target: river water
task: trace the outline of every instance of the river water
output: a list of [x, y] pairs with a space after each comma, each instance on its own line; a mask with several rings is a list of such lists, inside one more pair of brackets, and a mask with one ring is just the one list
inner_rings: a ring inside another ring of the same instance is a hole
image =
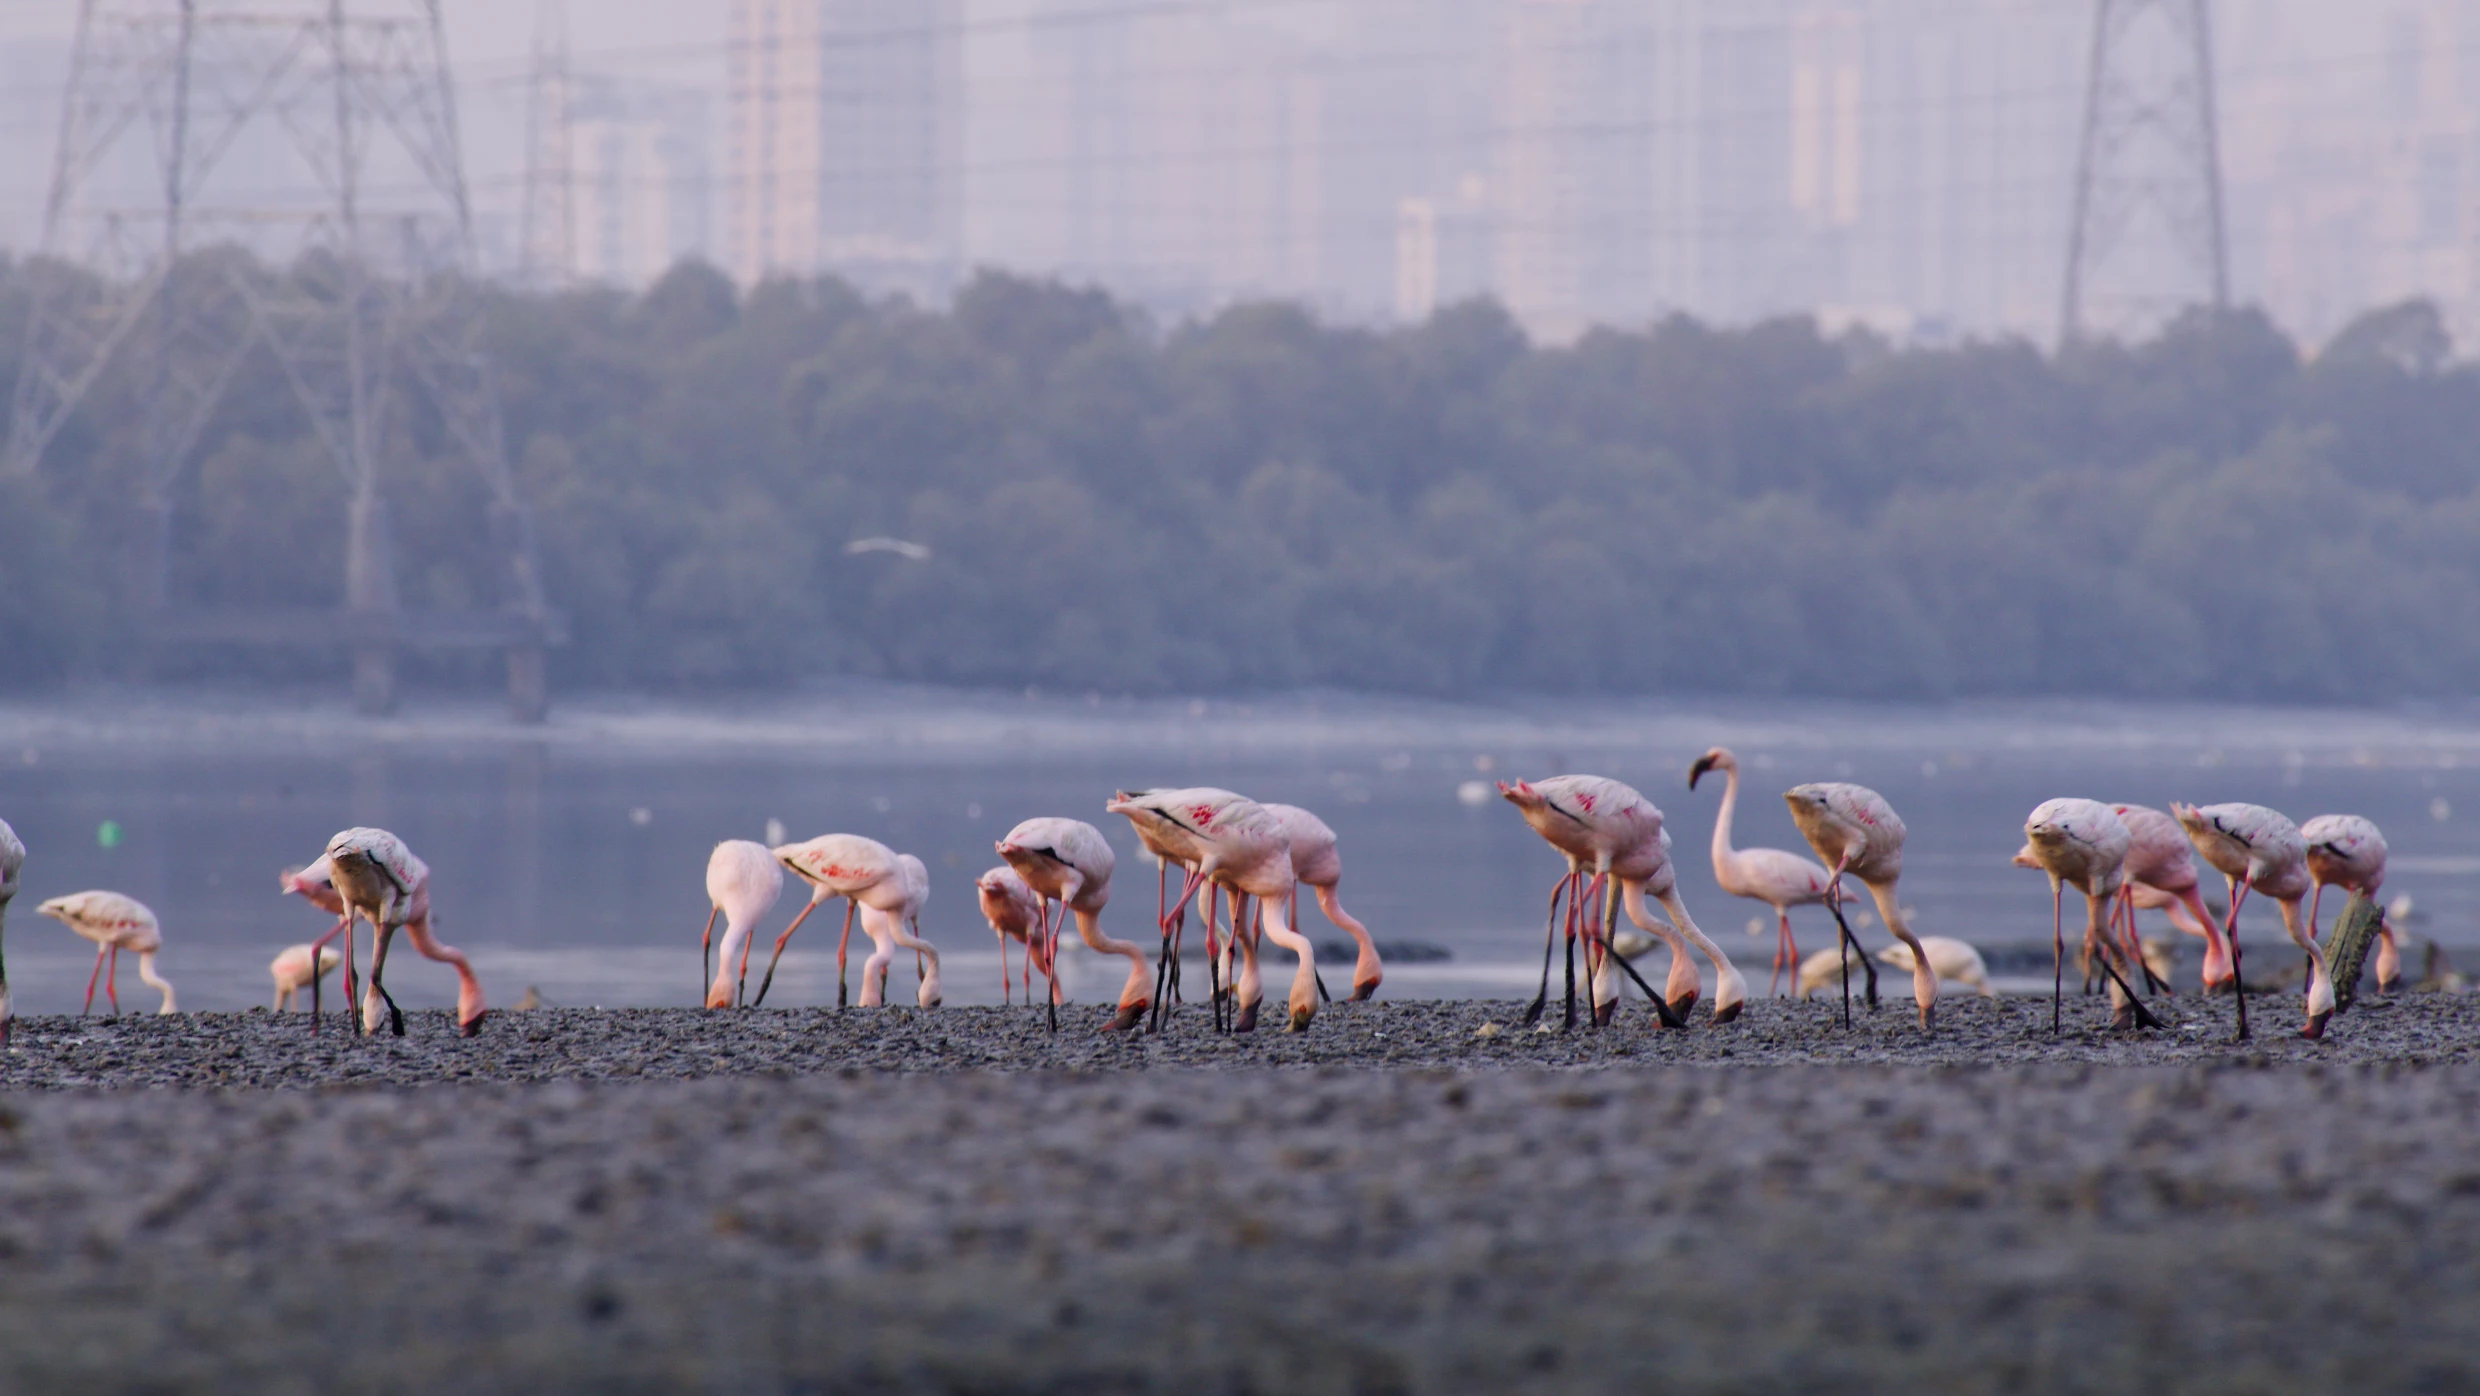
[[[2357, 812], [2379, 821], [2394, 849], [2387, 894], [2412, 898], [2411, 931], [2480, 960], [2480, 713], [2023, 703], [1901, 707], [1712, 700], [1462, 705], [1331, 695], [1233, 701], [992, 694], [853, 684], [741, 704], [586, 698], [566, 703], [546, 728], [520, 730], [468, 700], [413, 697], [395, 719], [355, 719], [326, 697], [103, 691], [0, 707], [0, 809], [32, 851], [7, 928], [7, 964], [21, 1012], [75, 1011], [93, 958], [86, 944], [32, 910], [41, 898], [90, 887], [116, 888], [151, 904], [166, 928], [162, 967], [189, 1009], [230, 1009], [268, 1001], [267, 959], [325, 928], [322, 915], [277, 891], [278, 870], [310, 861], [337, 828], [372, 823], [397, 831], [432, 865], [439, 932], [470, 953], [496, 1004], [535, 988], [552, 1005], [670, 1005], [696, 1002], [705, 855], [718, 838], [861, 832], [923, 857], [935, 880], [923, 932], [944, 951], [949, 1002], [995, 1002], [999, 964], [969, 885], [1017, 819], [1068, 814], [1101, 827], [1122, 858], [1106, 929], [1134, 940], [1151, 934], [1154, 870], [1103, 803], [1116, 787], [1213, 784], [1316, 809], [1341, 835], [1344, 901], [1382, 940], [1436, 947], [1446, 958], [1390, 967], [1388, 996], [1516, 995], [1538, 973], [1543, 902], [1562, 865], [1506, 804], [1470, 783], [1581, 770], [1629, 781], [1668, 812], [1688, 907], [1762, 989], [1772, 938], [1746, 935], [1765, 909], [1718, 893], [1706, 854], [1719, 788], [1685, 789], [1685, 768], [1709, 744], [1733, 745], [1747, 770], [1736, 837], [1741, 846], [1801, 847], [1779, 792], [1806, 779], [1855, 779], [1883, 792], [1910, 825], [1903, 894], [1923, 934], [1955, 935], [1993, 950], [2049, 941], [2047, 884], [2008, 862], [2030, 808], [2058, 794], [2147, 803], [2255, 800], [2294, 815]], [[834, 919], [822, 912], [796, 937], [769, 1003], [834, 1002]], [[389, 979], [406, 1007], [451, 1004], [454, 981], [398, 944]], [[1110, 997], [1119, 972], [1072, 955], [1068, 983], [1081, 1001]], [[2269, 949], [2280, 931], [2271, 905], [2250, 902], [2247, 942]], [[1814, 908], [1793, 916], [1805, 949], [1827, 946], [1829, 922]], [[151, 1007], [156, 998], [124, 971], [124, 1004]], [[767, 929], [781, 927], [800, 903], [789, 887]], [[912, 967], [899, 964], [896, 995], [910, 994]], [[1305, 905], [1312, 935], [1334, 933]]]

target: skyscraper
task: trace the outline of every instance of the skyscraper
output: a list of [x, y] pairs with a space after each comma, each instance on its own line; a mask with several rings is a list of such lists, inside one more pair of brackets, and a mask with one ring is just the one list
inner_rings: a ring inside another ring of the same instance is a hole
[[835, 272], [870, 288], [935, 296], [956, 275], [962, 120], [960, 0], [733, 0], [728, 37], [727, 197], [731, 270], [746, 281], [777, 273]]

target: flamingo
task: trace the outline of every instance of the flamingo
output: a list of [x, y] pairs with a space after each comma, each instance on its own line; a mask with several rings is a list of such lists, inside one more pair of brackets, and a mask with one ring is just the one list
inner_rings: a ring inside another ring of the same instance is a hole
[[[717, 843], [710, 856], [705, 882], [711, 910], [702, 938], [701, 984], [703, 1005], [710, 1010], [732, 1007], [742, 982], [734, 978], [732, 966], [737, 952], [745, 968], [748, 946], [759, 922], [779, 900], [783, 883], [783, 869], [765, 845], [749, 840], [728, 840]], [[714, 923], [719, 914], [727, 922], [722, 949], [710, 983], [707, 975]]]
[[[778, 939], [754, 1005], [762, 1003], [787, 942], [810, 913], [821, 903], [840, 896], [848, 901], [845, 929], [838, 948], [839, 1008], [845, 1004], [845, 969], [850, 930], [856, 910], [875, 948], [865, 965], [861, 1007], [879, 1006], [886, 972], [896, 946], [911, 948], [926, 959], [916, 1001], [925, 1009], [941, 1003], [938, 951], [918, 935], [917, 917], [929, 891], [926, 869], [918, 859], [861, 835], [831, 834], [770, 850], [774, 860], [812, 886], [812, 897]], [[739, 973], [745, 979], [747, 950]]]
[[1697, 759], [1688, 772], [1688, 784], [1691, 792], [1706, 772], [1719, 769], [1726, 775], [1726, 786], [1712, 838], [1712, 859], [1717, 882], [1727, 894], [1761, 902], [1777, 911], [1778, 941], [1768, 994], [1776, 994], [1786, 972], [1798, 979], [1802, 963], [1788, 917], [1790, 907], [1821, 904], [1827, 900], [1829, 875], [1822, 865], [1789, 851], [1771, 848], [1733, 849], [1731, 831], [1740, 785], [1740, 769], [1734, 754], [1728, 748], [1714, 747]]
[[[429, 868], [396, 835], [382, 829], [358, 827], [341, 831], [331, 839], [320, 862], [298, 875], [307, 882], [322, 870], [343, 908], [343, 921], [312, 944], [320, 948], [340, 933], [345, 937], [343, 965], [349, 1001], [356, 992], [352, 932], [356, 917], [368, 918], [373, 930], [372, 968], [368, 987], [355, 1011], [355, 1030], [375, 1035], [378, 1030], [378, 1008], [384, 1003], [391, 1032], [403, 1036], [402, 1015], [382, 985], [384, 962], [395, 930], [404, 929], [417, 952], [429, 960], [450, 964], [459, 981], [458, 1022], [461, 1036], [477, 1035], [487, 1010], [482, 988], [465, 954], [436, 940], [430, 921]], [[314, 1032], [318, 1013], [318, 980], [312, 979]]]
[[[1337, 838], [1333, 830], [1311, 811], [1287, 804], [1264, 803], [1260, 806], [1289, 834], [1295, 878], [1313, 889], [1321, 910], [1330, 923], [1345, 931], [1357, 944], [1357, 956], [1350, 1002], [1370, 999], [1383, 980], [1383, 967], [1376, 946], [1364, 925], [1342, 908], [1339, 899], [1339, 882], [1342, 870]], [[1296, 896], [1290, 919], [1297, 929], [1298, 917]]]
[[2117, 973], [2103, 907], [2114, 904], [2124, 883], [2130, 832], [2111, 806], [2089, 799], [2061, 798], [2047, 801], [2033, 809], [2025, 826], [2028, 847], [2052, 884], [2054, 965], [2053, 1034], [2062, 1031], [2063, 979], [2063, 889], [2074, 884], [2087, 898], [2088, 920], [2084, 943], [2088, 954], [2097, 948], [2100, 962], [2113, 987], [2114, 1027], [2160, 1026]]
[[[1579, 919], [1578, 898], [1591, 897], [1593, 884], [1605, 886], [1600, 925], [1585, 932], [1595, 1022], [1608, 1022], [1619, 996], [1613, 961], [1633, 977], [1633, 968], [1610, 952], [1617, 912], [1607, 883], [1616, 883], [1617, 901], [1639, 929], [1662, 938], [1670, 947], [1671, 961], [1665, 989], [1656, 1011], [1666, 1026], [1677, 1027], [1701, 991], [1689, 947], [1705, 954], [1717, 973], [1713, 1021], [1730, 1023], [1744, 1008], [1745, 981], [1724, 953], [1696, 925], [1676, 892], [1676, 876], [1661, 810], [1632, 788], [1608, 777], [1567, 775], [1499, 784], [1500, 792], [1541, 836], [1570, 860], [1570, 873], [1561, 886], [1578, 888], [1570, 898], [1569, 922]], [[1643, 902], [1648, 892], [1663, 903], [1669, 922], [1653, 917]], [[1548, 954], [1546, 945], [1543, 990], [1527, 1017], [1536, 1016], [1546, 995]], [[1558, 893], [1554, 889], [1551, 920], [1555, 927]], [[1592, 886], [1581, 881], [1588, 867], [1594, 873]], [[1568, 1016], [1573, 1016], [1572, 966]], [[1570, 924], [1571, 961], [1576, 932]]]
[[[137, 954], [139, 979], [164, 995], [159, 1014], [170, 1015], [177, 1011], [173, 985], [156, 975], [155, 962], [163, 940], [154, 912], [133, 898], [112, 891], [92, 890], [46, 900], [37, 906], [38, 913], [56, 918], [77, 934], [98, 944], [97, 958], [81, 1013], [90, 1012], [97, 979], [101, 977], [114, 1015], [120, 1014], [116, 985], [118, 955], [125, 950]], [[108, 955], [111, 969], [105, 972]]]
[[2236, 935], [2237, 919], [2247, 891], [2255, 890], [2278, 899], [2286, 932], [2308, 955], [2310, 972], [2303, 1037], [2320, 1039], [2334, 1011], [2334, 992], [2328, 967], [2309, 927], [2303, 925], [2301, 904], [2312, 889], [2305, 841], [2298, 827], [2278, 812], [2262, 806], [2235, 802], [2201, 807], [2173, 803], [2171, 812], [2185, 828], [2197, 853], [2229, 879], [2231, 897], [2223, 936], [2230, 950], [2240, 1038], [2248, 1037], [2239, 945]]
[[[1216, 906], [1224, 887], [1201, 870], [1209, 851], [1207, 842], [1177, 811], [1202, 810], [1208, 814], [1249, 801], [1234, 792], [1212, 787], [1116, 791], [1104, 810], [1127, 817], [1140, 841], [1158, 861], [1158, 923], [1161, 933], [1156, 980], [1156, 1031], [1179, 987], [1179, 948], [1184, 930], [1188, 898], [1201, 887], [1208, 894], [1204, 929], [1211, 1004], [1218, 1032], [1228, 1027], [1230, 989], [1223, 958], [1240, 947], [1219, 945]], [[1169, 868], [1183, 868], [1182, 892], [1175, 900], [1165, 890]], [[1233, 914], [1236, 925], [1239, 911], [1235, 904]], [[1241, 953], [1254, 954], [1252, 945]]]
[[[21, 872], [26, 855], [25, 846], [5, 820], [0, 820], [0, 930], [4, 930], [7, 909], [22, 884]], [[0, 954], [0, 1050], [6, 1047], [13, 1015], [5, 971], [5, 957]]]
[[[1000, 945], [1003, 1003], [1010, 1002], [1011, 987], [1006, 955], [1006, 946], [1011, 939], [1026, 947], [1025, 974], [1027, 999], [1030, 1004], [1030, 979], [1041, 948], [1034, 931], [1042, 915], [1041, 900], [1011, 866], [1003, 864], [984, 872], [976, 881], [978, 902]], [[1042, 958], [1039, 966], [1046, 977], [1053, 975], [1049, 960]]]
[[1298, 959], [1288, 1001], [1288, 1031], [1306, 1031], [1318, 1007], [1313, 945], [1289, 925], [1285, 908], [1297, 889], [1289, 829], [1255, 802], [1225, 790], [1200, 788], [1120, 793], [1105, 808], [1139, 823], [1158, 822], [1158, 837], [1194, 851], [1195, 859], [1171, 914], [1178, 915], [1201, 888], [1211, 885], [1228, 889], [1233, 897], [1232, 936], [1242, 962], [1233, 987], [1235, 1010], [1231, 1031], [1253, 1031], [1262, 994], [1256, 936], [1243, 932], [1249, 921], [1242, 911], [1242, 900], [1254, 897], [1264, 916], [1264, 935]]
[[334, 970], [340, 962], [340, 954], [331, 947], [314, 948], [308, 942], [285, 948], [269, 964], [275, 992], [272, 1011], [280, 1013], [292, 1008], [300, 991], [308, 987], [313, 976], [311, 968], [314, 958], [317, 966], [316, 975], [322, 977]]
[[2311, 894], [2308, 925], [2311, 936], [2318, 935], [2318, 906], [2324, 885], [2338, 885], [2365, 896], [2380, 907], [2378, 952], [2376, 968], [2380, 992], [2390, 992], [2400, 978], [2400, 956], [2393, 928], [2384, 917], [2378, 895], [2385, 876], [2388, 844], [2374, 821], [2356, 815], [2322, 815], [2301, 824], [2300, 833], [2307, 846], [2306, 856], [2314, 888]]
[[[1929, 958], [1931, 968], [1942, 983], [1958, 983], [1975, 990], [1983, 997], [1995, 998], [1998, 994], [1988, 980], [1985, 962], [1976, 948], [1959, 939], [1937, 936], [1923, 936], [1919, 939]], [[1849, 954], [1849, 948], [1838, 944], [1837, 948], [1817, 951], [1803, 959], [1798, 968], [1795, 997], [1806, 999], [1822, 987], [1840, 970], [1842, 956]], [[1907, 973], [1912, 972], [1914, 962], [1910, 947], [1899, 942], [1877, 952], [1877, 960]]]
[[1098, 916], [1108, 902], [1115, 855], [1099, 830], [1084, 821], [1061, 817], [1040, 817], [1021, 822], [996, 844], [996, 850], [1040, 901], [1036, 933], [1042, 941], [1045, 974], [1050, 987], [1050, 1011], [1054, 1028], [1060, 995], [1055, 974], [1059, 924], [1072, 912], [1082, 941], [1094, 951], [1126, 957], [1132, 965], [1114, 1016], [1103, 1031], [1123, 1031], [1133, 1027], [1152, 1004], [1148, 967], [1140, 946], [1103, 935]]
[[2134, 911], [2162, 909], [2177, 929], [2207, 941], [2201, 975], [2203, 986], [2209, 993], [2231, 982], [2229, 954], [2218, 927], [2199, 896], [2192, 846], [2179, 822], [2164, 811], [2140, 805], [2114, 804], [2112, 808], [2129, 830], [2130, 842], [2126, 863], [2127, 920], [2132, 933]]
[[[1890, 805], [1873, 790], [1847, 782], [1800, 784], [1784, 794], [1792, 815], [1815, 852], [1831, 869], [1827, 904], [1838, 920], [1838, 932], [1847, 938], [1851, 934], [1841, 917], [1841, 878], [1847, 872], [1867, 886], [1889, 931], [1912, 949], [1915, 996], [1921, 1028], [1933, 1029], [1938, 978], [1896, 898], [1906, 829]], [[1863, 957], [1872, 1000], [1875, 992], [1874, 967]], [[1845, 978], [1845, 1016], [1848, 1023], [1848, 974]]]

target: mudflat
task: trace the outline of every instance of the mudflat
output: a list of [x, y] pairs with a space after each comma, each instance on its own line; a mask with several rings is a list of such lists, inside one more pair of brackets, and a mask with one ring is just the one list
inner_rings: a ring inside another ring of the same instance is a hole
[[2354, 1008], [2318, 1044], [2297, 1040], [2295, 998], [2255, 998], [2253, 1042], [2229, 1042], [2229, 1000], [2166, 999], [2163, 1032], [2112, 1034], [2100, 1000], [2073, 999], [2054, 1039], [2046, 1001], [1949, 999], [1929, 1036], [1899, 998], [1876, 1009], [1757, 1001], [1739, 1023], [1658, 1033], [1637, 1002], [1610, 1028], [1534, 1034], [1507, 1002], [1333, 1004], [1306, 1033], [1218, 1037], [1195, 1006], [1160, 1035], [1098, 1035], [1105, 1009], [995, 1009], [750, 1012], [548, 1010], [495, 1016], [466, 1040], [438, 1013], [409, 1014], [407, 1036], [358, 1040], [269, 1013], [22, 1021], [0, 1065], [0, 1389], [170, 1389], [1261, 1392], [1928, 1389], [1974, 1391], [2468, 1390], [2480, 1372], [2480, 999], [2415, 993]]

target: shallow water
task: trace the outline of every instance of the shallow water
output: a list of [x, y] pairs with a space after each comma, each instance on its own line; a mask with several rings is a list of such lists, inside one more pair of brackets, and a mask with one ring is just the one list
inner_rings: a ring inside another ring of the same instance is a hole
[[[1718, 893], [1705, 852], [1720, 788], [1685, 789], [1685, 767], [1709, 743], [1733, 744], [1748, 768], [1736, 835], [1741, 845], [1801, 846], [1778, 794], [1804, 779], [1856, 779], [1886, 794], [1910, 827], [1903, 895], [1924, 934], [1952, 934], [1989, 947], [2048, 941], [2050, 905], [2041, 878], [2008, 865], [2030, 807], [2062, 793], [2147, 802], [2253, 800], [2305, 817], [2344, 810], [2377, 819], [2394, 847], [2388, 892], [2414, 898], [2413, 930], [2456, 951], [2480, 946], [2480, 721], [2469, 715], [2043, 704], [1912, 707], [1720, 703], [1441, 705], [1324, 695], [1244, 703], [1022, 697], [858, 685], [754, 706], [571, 702], [546, 730], [514, 729], [480, 706], [414, 700], [400, 718], [364, 722], [319, 699], [111, 693], [0, 708], [0, 810], [33, 850], [8, 932], [8, 970], [22, 1012], [76, 1010], [93, 957], [82, 942], [31, 911], [40, 898], [99, 885], [152, 904], [167, 927], [163, 966], [189, 1009], [266, 1002], [268, 957], [324, 929], [321, 915], [276, 891], [276, 872], [311, 860], [338, 827], [373, 823], [396, 830], [432, 865], [439, 931], [471, 953], [496, 1003], [534, 987], [552, 1005], [669, 1005], [695, 1002], [704, 856], [717, 838], [857, 831], [923, 856], [935, 878], [923, 931], [945, 951], [949, 1002], [995, 1001], [999, 965], [969, 886], [1010, 824], [1040, 813], [1091, 819], [1122, 856], [1107, 930], [1129, 939], [1151, 934], [1154, 870], [1102, 804], [1115, 787], [1208, 783], [1315, 808], [1342, 836], [1345, 902], [1381, 939], [1441, 946], [1448, 961], [1390, 966], [1388, 996], [1506, 995], [1526, 990], [1538, 969], [1542, 904], [1562, 865], [1499, 799], [1459, 800], [1465, 783], [1582, 770], [1629, 780], [1669, 812], [1687, 905], [1761, 987], [1772, 941], [1742, 933], [1764, 910]], [[769, 1002], [833, 1002], [835, 918], [823, 909], [794, 941]], [[453, 981], [397, 945], [390, 983], [407, 1007], [451, 1002]], [[1116, 968], [1069, 956], [1070, 992], [1087, 1002], [1114, 992]], [[2272, 907], [2249, 904], [2248, 943], [2269, 948], [2280, 932]], [[1823, 915], [1794, 914], [1805, 948], [1828, 944]], [[150, 1009], [156, 999], [123, 968], [123, 1005]], [[893, 993], [909, 1002], [915, 969], [899, 961]], [[780, 929], [798, 905], [789, 891], [766, 927]], [[1336, 934], [1305, 904], [1311, 934]]]

